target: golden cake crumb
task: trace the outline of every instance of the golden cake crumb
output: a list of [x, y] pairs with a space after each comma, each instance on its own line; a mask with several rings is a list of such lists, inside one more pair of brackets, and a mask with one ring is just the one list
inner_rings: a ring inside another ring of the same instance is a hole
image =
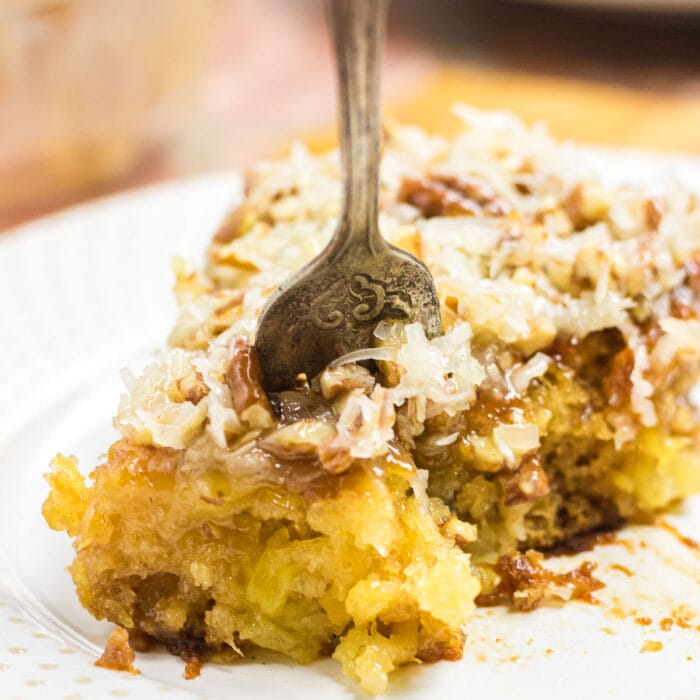
[[95, 663], [96, 666], [110, 670], [121, 671], [125, 671], [136, 675], [141, 672], [133, 667], [133, 663], [135, 659], [135, 653], [129, 643], [129, 636], [127, 630], [122, 627], [117, 627], [112, 632], [102, 655]]

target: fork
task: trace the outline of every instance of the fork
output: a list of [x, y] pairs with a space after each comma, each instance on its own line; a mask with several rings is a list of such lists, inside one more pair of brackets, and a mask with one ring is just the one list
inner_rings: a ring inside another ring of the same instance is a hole
[[374, 329], [380, 321], [410, 323], [421, 322], [428, 338], [441, 334], [440, 308], [432, 276], [424, 264], [409, 254], [388, 244], [379, 231], [378, 215], [380, 147], [379, 76], [386, 18], [387, 0], [329, 0], [329, 19], [333, 34], [339, 90], [340, 143], [343, 190], [341, 212], [335, 233], [326, 248], [313, 260], [279, 287], [263, 309], [257, 328], [255, 345], [260, 359], [264, 387], [270, 393], [292, 388], [301, 373], [310, 380], [334, 360], [350, 352], [372, 347]]

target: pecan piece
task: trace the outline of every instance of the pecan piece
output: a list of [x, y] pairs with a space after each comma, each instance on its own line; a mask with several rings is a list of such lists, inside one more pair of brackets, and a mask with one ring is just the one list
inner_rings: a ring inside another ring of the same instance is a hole
[[434, 175], [420, 179], [405, 178], [397, 195], [399, 201], [410, 204], [420, 210], [425, 219], [436, 216], [473, 216], [486, 211], [493, 214], [500, 215], [507, 213], [508, 207], [489, 186], [475, 180], [449, 175]]
[[621, 409], [629, 402], [632, 388], [631, 374], [635, 365], [635, 359], [633, 351], [628, 346], [615, 355], [613, 359], [610, 373], [603, 381], [603, 387], [604, 393], [610, 405], [616, 409]]
[[243, 338], [237, 338], [233, 344], [231, 360], [225, 374], [226, 383], [231, 393], [234, 409], [240, 418], [254, 427], [271, 427], [274, 423], [272, 416], [270, 403], [262, 386], [262, 373], [256, 350]]

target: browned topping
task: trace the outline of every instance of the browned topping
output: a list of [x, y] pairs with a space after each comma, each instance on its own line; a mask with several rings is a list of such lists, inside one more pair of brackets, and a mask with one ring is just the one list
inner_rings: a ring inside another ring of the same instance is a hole
[[202, 666], [201, 662], [198, 658], [194, 658], [189, 661], [186, 664], [183, 676], [186, 680], [191, 680], [196, 678], [200, 675]]
[[110, 636], [102, 656], [95, 663], [95, 665], [102, 668], [118, 671], [126, 671], [135, 675], [141, 672], [133, 667], [133, 663], [135, 659], [135, 653], [129, 643], [129, 635], [126, 629], [121, 627], [116, 627], [113, 631]]
[[652, 619], [648, 617], [644, 616], [645, 617], [638, 617], [635, 619], [635, 623], [641, 626], [646, 626], [651, 625], [652, 621]]
[[661, 620], [659, 624], [661, 629], [664, 631], [668, 631], [672, 628], [673, 624], [673, 619], [669, 617], [666, 617]]
[[262, 387], [262, 375], [259, 361], [256, 350], [244, 339], [239, 337], [234, 341], [232, 357], [225, 376], [227, 384], [230, 390], [235, 411], [240, 417], [248, 409], [255, 405], [258, 405], [270, 413], [270, 405], [267, 397]]
[[700, 294], [700, 256], [697, 256], [685, 262], [683, 266], [686, 273], [686, 283], [695, 294]]
[[545, 470], [536, 454], [525, 458], [516, 472], [504, 480], [503, 487], [504, 487], [505, 503], [508, 506], [524, 503], [533, 502], [549, 493], [549, 483]]
[[572, 223], [575, 231], [582, 231], [597, 221], [601, 220], [607, 213], [608, 209], [608, 205], [605, 199], [601, 200], [595, 187], [593, 187], [588, 183], [579, 183], [571, 192], [567, 198], [563, 201], [563, 207]]
[[229, 214], [214, 235], [214, 242], [221, 244], [227, 244], [239, 236], [243, 232], [242, 227], [248, 212], [246, 206], [240, 206]]
[[579, 353], [578, 349], [579, 341], [576, 337], [561, 335], [557, 335], [554, 339], [552, 344], [544, 351], [549, 355], [557, 362], [570, 367], [575, 367]]
[[648, 227], [653, 230], [657, 230], [664, 213], [664, 209], [662, 204], [657, 198], [649, 198], [644, 203], [644, 211], [647, 224]]
[[634, 354], [631, 348], [626, 347], [614, 356], [610, 373], [603, 381], [603, 387], [604, 393], [610, 405], [616, 409], [621, 409], [629, 402], [632, 388], [631, 374], [634, 368], [635, 362]]
[[226, 295], [230, 297], [222, 304], [216, 308], [214, 312], [216, 316], [220, 318], [226, 316], [228, 312], [240, 306], [245, 298], [245, 294], [240, 290], [232, 290]]
[[398, 200], [418, 208], [425, 219], [436, 216], [474, 216], [484, 211], [498, 215], [507, 214], [508, 207], [489, 186], [476, 180], [448, 175], [433, 175], [419, 179], [405, 178], [397, 194]]
[[535, 609], [547, 598], [552, 588], [566, 587], [570, 590], [571, 598], [593, 603], [592, 593], [605, 585], [592, 575], [596, 565], [590, 562], [585, 562], [571, 571], [559, 574], [542, 567], [543, 555], [535, 550], [529, 550], [525, 553], [501, 556], [496, 566], [496, 573], [500, 576], [500, 581], [494, 592], [477, 598], [477, 605], [492, 605], [509, 600], [518, 611], [529, 611]]
[[623, 565], [615, 563], [611, 565], [611, 568], [619, 571], [629, 577], [633, 576], [633, 572], [627, 567]]
[[686, 320], [696, 318], [697, 314], [693, 297], [693, 293], [689, 288], [685, 287], [674, 290], [671, 295], [669, 312], [673, 317]]
[[663, 648], [663, 644], [659, 641], [649, 640], [645, 640], [642, 645], [641, 650], [640, 648], [640, 653], [651, 652], [655, 652], [659, 651]]

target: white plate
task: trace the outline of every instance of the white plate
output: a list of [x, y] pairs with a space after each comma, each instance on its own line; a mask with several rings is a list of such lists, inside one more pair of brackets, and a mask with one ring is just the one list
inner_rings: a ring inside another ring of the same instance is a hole
[[[174, 316], [169, 265], [172, 252], [199, 259], [218, 220], [239, 195], [240, 179], [234, 174], [221, 174], [120, 195], [41, 220], [0, 237], [0, 649], [0, 698], [12, 698], [193, 697], [277, 698], [285, 694], [310, 700], [355, 697], [358, 688], [342, 677], [336, 664], [328, 659], [302, 668], [282, 658], [260, 654], [253, 660], [230, 667], [205, 666], [198, 680], [184, 681], [182, 662], [161, 652], [138, 655], [137, 665], [143, 673], [137, 677], [96, 668], [93, 664], [112, 626], [94, 620], [79, 606], [66, 568], [73, 554], [66, 535], [49, 531], [39, 513], [48, 488], [41, 477], [56, 450], [77, 454], [87, 471], [116, 435], [110, 426], [121, 387], [116, 374], [123, 365], [138, 366], [163, 340]], [[518, 615], [499, 608], [478, 611], [467, 626], [468, 638], [463, 661], [402, 670], [391, 685], [391, 694], [402, 697], [540, 698], [564, 694], [568, 697], [698, 698], [700, 685], [700, 557], [662, 530], [635, 526], [622, 532], [631, 549], [617, 544], [555, 563], [567, 567], [586, 557], [599, 561], [599, 575], [606, 583], [599, 607], [578, 603]], [[673, 171], [690, 184], [700, 184], [699, 160], [589, 151], [588, 157], [609, 180], [642, 179]], [[700, 538], [700, 500], [695, 498], [670, 518], [687, 534]], [[658, 624], [683, 602], [697, 615], [688, 629], [662, 630]], [[661, 652], [639, 654], [644, 640], [662, 641]], [[646, 628], [633, 622], [641, 615], [654, 621]], [[613, 564], [622, 564], [635, 572], [631, 578]]]

